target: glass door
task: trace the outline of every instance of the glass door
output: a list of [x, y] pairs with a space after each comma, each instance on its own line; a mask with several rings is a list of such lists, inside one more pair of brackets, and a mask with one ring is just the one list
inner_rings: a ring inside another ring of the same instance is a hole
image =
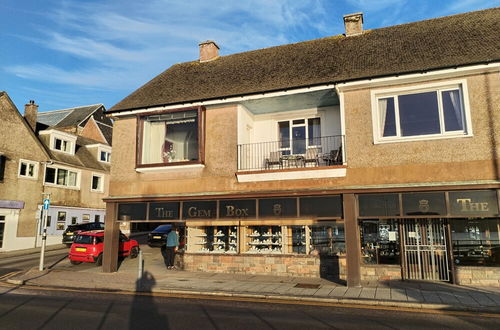
[[305, 154], [306, 148], [306, 131], [305, 120], [294, 120], [292, 124], [292, 154]]

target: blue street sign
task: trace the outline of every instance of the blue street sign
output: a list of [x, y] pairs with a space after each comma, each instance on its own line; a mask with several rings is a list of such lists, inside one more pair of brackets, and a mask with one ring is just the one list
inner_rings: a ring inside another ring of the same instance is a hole
[[43, 208], [44, 210], [48, 210], [50, 205], [50, 199], [46, 198], [45, 200], [44, 198], [43, 204]]

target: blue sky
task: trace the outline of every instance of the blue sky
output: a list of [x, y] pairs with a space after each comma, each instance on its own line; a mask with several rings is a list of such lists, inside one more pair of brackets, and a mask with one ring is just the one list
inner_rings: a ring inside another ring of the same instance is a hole
[[425, 0], [212, 0], [158, 0], [140, 1], [118, 0], [0, 0], [0, 89], [7, 92], [21, 112], [28, 100], [35, 100], [42, 111], [99, 103], [109, 108], [173, 64], [198, 59], [198, 42], [215, 39], [222, 55], [341, 34], [344, 30], [342, 15], [360, 11], [364, 12], [364, 28], [370, 29], [499, 6], [500, 0], [461, 0], [457, 1]]

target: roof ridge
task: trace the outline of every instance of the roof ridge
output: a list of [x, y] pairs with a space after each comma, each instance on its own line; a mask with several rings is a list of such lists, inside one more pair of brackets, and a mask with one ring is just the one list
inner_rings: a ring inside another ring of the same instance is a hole
[[105, 106], [101, 103], [97, 103], [99, 104], [84, 105], [75, 107], [73, 107], [62, 109], [48, 110], [41, 112], [39, 113], [41, 114], [50, 113], [67, 111], [79, 109], [78, 108], [90, 107], [97, 106]]
[[[250, 50], [234, 53], [223, 55], [219, 55], [217, 59], [214, 60], [230, 57], [235, 55], [246, 54], [257, 52], [268, 49], [292, 46], [292, 45], [305, 44], [319, 41], [321, 40], [338, 38], [339, 39], [345, 39], [355, 37], [361, 37], [367, 32], [382, 30], [388, 29], [397, 28], [408, 25], [417, 24], [424, 22], [446, 19], [457, 16], [464, 15], [469, 15], [475, 13], [497, 9], [497, 11], [500, 7], [495, 7], [473, 11], [454, 14], [437, 17], [429, 18], [421, 20], [393, 25], [363, 30], [363, 33], [353, 36], [347, 37], [343, 34], [330, 35], [318, 38], [307, 40], [300, 41], [265, 47]], [[193, 63], [200, 63], [199, 60], [192, 60], [188, 61], [176, 63], [171, 66]], [[203, 62], [202, 64], [208, 64], [213, 61]]]

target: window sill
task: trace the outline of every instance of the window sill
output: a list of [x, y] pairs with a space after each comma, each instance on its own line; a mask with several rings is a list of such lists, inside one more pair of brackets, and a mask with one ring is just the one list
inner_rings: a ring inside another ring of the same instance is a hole
[[463, 138], [472, 138], [474, 134], [458, 134], [454, 135], [439, 135], [419, 136], [403, 138], [398, 138], [382, 139], [380, 138], [374, 141], [374, 144], [398, 143], [411, 142], [425, 141], [434, 140], [448, 139]]
[[24, 176], [18, 175], [18, 178], [21, 179], [25, 179], [35, 181], [39, 180], [38, 179], [38, 177], [34, 177]]
[[80, 190], [80, 187], [74, 186], [76, 187], [71, 187], [67, 186], [59, 185], [48, 183], [44, 183], [43, 185], [48, 187], [57, 188], [73, 190]]
[[203, 164], [190, 164], [188, 165], [178, 165], [170, 166], [150, 167], [146, 167], [136, 168], [136, 172], [142, 173], [159, 172], [165, 172], [179, 170], [201, 169], [202, 169], [206, 166]]

